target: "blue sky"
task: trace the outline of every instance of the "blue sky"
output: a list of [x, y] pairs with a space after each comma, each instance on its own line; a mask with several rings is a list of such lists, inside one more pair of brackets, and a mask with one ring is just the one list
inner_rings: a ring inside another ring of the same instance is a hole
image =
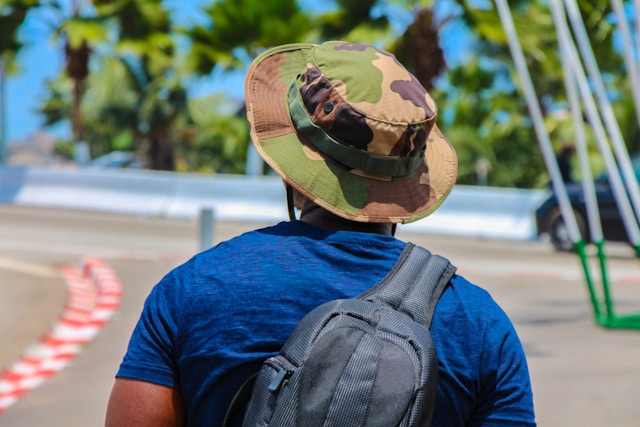
[[[42, 23], [42, 17], [35, 17], [26, 23], [21, 34], [27, 45], [18, 56], [20, 71], [18, 75], [8, 76], [6, 80], [6, 113], [6, 129], [9, 142], [24, 140], [42, 127], [42, 119], [35, 111], [46, 94], [45, 82], [58, 75], [63, 65], [63, 56], [60, 48], [54, 45], [46, 28]], [[215, 73], [209, 78], [198, 79], [190, 88], [199, 93], [209, 93], [223, 90], [233, 97], [242, 97], [244, 76], [240, 73], [229, 75]], [[204, 18], [197, 12], [203, 4], [208, 4], [212, 0], [166, 0], [165, 3], [172, 12], [176, 20], [183, 23], [200, 21]], [[443, 47], [448, 56], [449, 63], [455, 62], [464, 51], [464, 29], [454, 22], [445, 27], [443, 38]], [[324, 0], [304, 0], [305, 10], [321, 10], [331, 6], [331, 2]], [[69, 137], [70, 129], [69, 125], [62, 125], [46, 130], [62, 137]]]

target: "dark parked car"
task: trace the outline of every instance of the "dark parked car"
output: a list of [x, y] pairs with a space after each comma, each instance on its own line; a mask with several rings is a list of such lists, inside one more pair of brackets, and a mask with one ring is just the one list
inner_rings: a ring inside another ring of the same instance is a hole
[[[605, 241], [630, 242], [606, 173], [602, 173], [594, 181], [603, 234]], [[561, 214], [559, 204], [554, 194], [551, 194], [537, 209], [535, 213], [537, 230], [539, 236], [545, 233], [549, 235], [551, 242], [556, 250], [563, 251], [573, 251], [573, 244], [569, 235], [567, 227]], [[581, 182], [567, 184], [568, 197], [576, 217], [577, 224], [585, 241], [591, 242], [584, 196]], [[636, 179], [640, 182], [640, 156], [635, 156], [631, 160]]]

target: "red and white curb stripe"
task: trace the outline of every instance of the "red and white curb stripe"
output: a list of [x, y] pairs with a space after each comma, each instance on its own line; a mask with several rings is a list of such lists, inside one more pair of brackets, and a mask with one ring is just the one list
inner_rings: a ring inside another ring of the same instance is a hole
[[41, 384], [50, 376], [66, 367], [80, 351], [83, 345], [91, 341], [108, 321], [119, 306], [122, 294], [122, 286], [117, 276], [108, 265], [98, 258], [86, 258], [81, 269], [70, 267], [63, 267], [59, 270], [66, 284], [68, 291], [68, 298], [62, 314], [51, 330], [26, 349], [17, 361], [0, 373], [0, 415], [21, 397]]

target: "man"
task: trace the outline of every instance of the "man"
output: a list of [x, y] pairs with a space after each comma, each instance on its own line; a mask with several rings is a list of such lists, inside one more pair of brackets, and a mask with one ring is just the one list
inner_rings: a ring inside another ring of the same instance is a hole
[[556, 160], [558, 165], [562, 180], [566, 183], [570, 183], [574, 182], [573, 176], [572, 159], [575, 153], [575, 146], [570, 143], [564, 143], [556, 157]]
[[[238, 236], [197, 255], [162, 279], [150, 293], [115, 381], [107, 412], [107, 426], [220, 426], [235, 391], [270, 356], [274, 355], [302, 317], [320, 303], [333, 299], [357, 296], [380, 281], [391, 269], [406, 244], [393, 237], [396, 224], [419, 220], [435, 210], [452, 190], [457, 172], [456, 152], [435, 125], [436, 105], [420, 83], [390, 54], [371, 46], [329, 41], [320, 45], [295, 44], [269, 49], [252, 63], [247, 75], [245, 93], [252, 140], [262, 157], [284, 179], [292, 220]], [[535, 426], [530, 382], [523, 348], [507, 316], [486, 292], [455, 275], [437, 305], [431, 330], [440, 358], [437, 402], [433, 426]], [[294, 204], [300, 211], [300, 220], [295, 220]]]

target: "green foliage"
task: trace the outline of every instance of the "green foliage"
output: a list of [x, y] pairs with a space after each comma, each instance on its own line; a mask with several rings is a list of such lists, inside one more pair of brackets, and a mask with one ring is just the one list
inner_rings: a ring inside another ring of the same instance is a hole
[[[371, 18], [371, 10], [376, 4], [378, 0], [337, 0], [338, 8], [323, 15], [318, 18], [320, 37], [323, 39], [334, 39], [359, 40], [353, 38], [355, 31], [358, 27], [367, 27], [371, 29], [388, 27], [389, 23], [386, 17]], [[368, 42], [366, 39], [361, 42]]]
[[245, 173], [245, 162], [249, 141], [249, 132], [248, 125], [244, 116], [244, 110], [239, 108], [240, 102], [235, 114], [230, 114], [221, 108], [234, 102], [220, 95], [215, 95], [191, 101], [190, 106], [194, 120], [194, 128], [198, 132], [193, 132], [191, 139], [184, 139], [178, 150], [183, 160], [186, 170], [208, 173]]
[[61, 158], [68, 160], [72, 160], [74, 157], [74, 145], [73, 141], [65, 140], [60, 140], [55, 143], [53, 150], [53, 154]]
[[[84, 82], [80, 88], [65, 74], [47, 83], [49, 95], [40, 108], [48, 125], [69, 119], [74, 113], [74, 95], [85, 91], [80, 107], [85, 140], [89, 142], [94, 156], [114, 150], [132, 150], [147, 154], [149, 167], [185, 171], [213, 173], [243, 173], [249, 138], [241, 102], [217, 95], [189, 94], [185, 85], [196, 78], [212, 78], [212, 70], [241, 70], [265, 48], [285, 43], [314, 42], [332, 39], [371, 43], [391, 50], [432, 93], [439, 107], [438, 125], [455, 146], [459, 157], [459, 184], [476, 184], [479, 179], [479, 166], [488, 161], [488, 185], [526, 188], [547, 186], [548, 177], [501, 22], [493, 1], [450, 0], [459, 6], [454, 15], [439, 17], [433, 13], [434, 0], [334, 0], [335, 7], [320, 14], [308, 14], [296, 0], [211, 0], [202, 10], [209, 22], [175, 29], [161, 0], [81, 0], [83, 13], [67, 17], [57, 1], [0, 0], [0, 55], [10, 59], [21, 47], [17, 33], [31, 7], [54, 10], [56, 34], [67, 42], [72, 54], [87, 54], [88, 75], [78, 74], [75, 83]], [[512, 0], [508, 1], [545, 122], [545, 126], [555, 146], [574, 138], [555, 32], [547, 0]], [[614, 47], [614, 29], [609, 0], [577, 0], [598, 63], [604, 73], [616, 115], [630, 151], [640, 150], [640, 135], [628, 81], [620, 54]], [[440, 38], [446, 23], [457, 20], [466, 23], [475, 39], [467, 58], [451, 67], [445, 63]], [[594, 137], [587, 126], [588, 139], [593, 147]], [[400, 27], [398, 17], [409, 23]]]
[[78, 49], [82, 47], [83, 43], [89, 43], [93, 45], [103, 42], [107, 40], [107, 29], [99, 19], [91, 17], [87, 18], [75, 16], [61, 23], [56, 33], [56, 37], [65, 36], [71, 49]]
[[[546, 170], [522, 91], [520, 77], [516, 73], [497, 10], [487, 1], [481, 9], [469, 1], [455, 0], [461, 7], [461, 16], [478, 40], [473, 46], [474, 56], [477, 60], [474, 66], [472, 58], [449, 72], [446, 88], [435, 96], [441, 111], [441, 126], [454, 143], [461, 158], [460, 178], [457, 182], [470, 184], [475, 182], [475, 162], [480, 158], [488, 159], [491, 165], [488, 184], [497, 186], [542, 187], [549, 183]], [[575, 140], [574, 129], [567, 101], [555, 30], [547, 1], [515, 1], [511, 0], [510, 6], [518, 36], [545, 121], [544, 125], [556, 150], [563, 142]], [[609, 91], [616, 106], [616, 116], [620, 122], [630, 151], [638, 144], [638, 127], [633, 118], [633, 107], [627, 90], [626, 77], [621, 65], [622, 59], [613, 44], [614, 28], [609, 20], [610, 8], [608, 0], [583, 0], [578, 3], [598, 63], [607, 81]], [[585, 128], [591, 149], [596, 154], [594, 136], [585, 122]], [[592, 157], [591, 164], [599, 164], [597, 157]]]
[[479, 161], [488, 161], [490, 168], [488, 184], [495, 186], [528, 187], [536, 178], [543, 166], [526, 108], [514, 88], [497, 91], [491, 89], [496, 85], [497, 75], [483, 67], [476, 57], [465, 64], [455, 68], [449, 74], [449, 81], [446, 87], [437, 89], [433, 94], [440, 108], [440, 117], [439, 122], [444, 134], [448, 137], [455, 147], [459, 157], [458, 183], [470, 185], [478, 183], [477, 166]]
[[0, 0], [0, 58], [4, 59], [8, 65], [7, 69], [10, 71], [15, 71], [15, 64], [14, 60], [17, 53], [23, 46], [18, 37], [18, 32], [23, 23], [30, 8], [37, 6], [37, 0]]
[[116, 134], [111, 140], [111, 145], [113, 150], [122, 151], [132, 151], [134, 148], [134, 140], [133, 131], [126, 129]]
[[60, 75], [57, 79], [49, 80], [46, 84], [46, 88], [48, 92], [48, 96], [43, 102], [38, 111], [43, 115], [46, 127], [67, 120], [71, 114], [71, 94], [72, 82], [66, 75]]
[[264, 48], [303, 40], [310, 28], [310, 17], [302, 12], [295, 0], [237, 0], [235, 1], [217, 1], [205, 7], [204, 11], [210, 19], [210, 25], [197, 25], [190, 29], [184, 31], [191, 41], [188, 58], [189, 67], [201, 75], [209, 75], [215, 66], [227, 70], [241, 68], [249, 60]]
[[172, 29], [167, 11], [163, 8], [161, 0], [93, 0], [98, 15], [110, 18], [117, 20], [119, 26], [120, 40], [130, 40], [137, 41], [144, 40], [151, 34], [163, 33], [167, 35]]

